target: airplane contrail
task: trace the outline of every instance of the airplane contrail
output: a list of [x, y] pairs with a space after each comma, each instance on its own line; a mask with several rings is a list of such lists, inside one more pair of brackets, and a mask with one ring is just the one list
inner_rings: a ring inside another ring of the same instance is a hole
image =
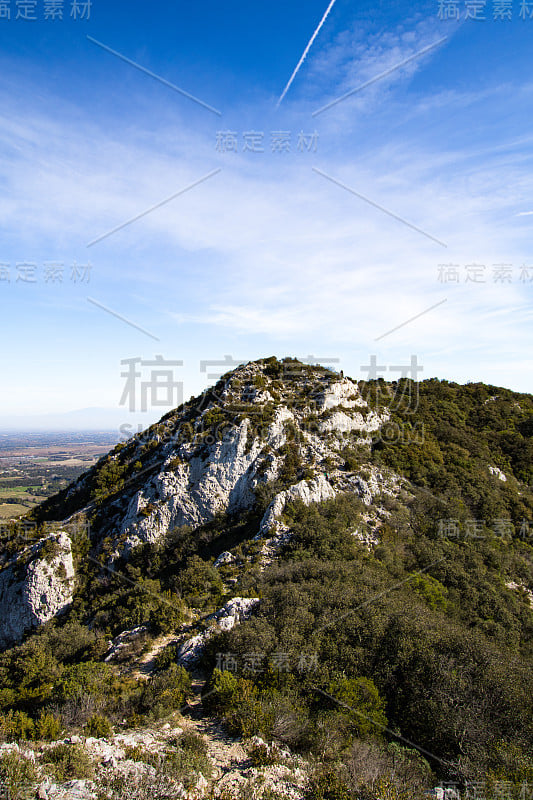
[[302, 66], [313, 44], [331, 11], [336, 1], [337, 0], [331, 0], [331, 1], [324, 15], [306, 47], [302, 56], [290, 78], [286, 86], [277, 103], [276, 108], [280, 106]]

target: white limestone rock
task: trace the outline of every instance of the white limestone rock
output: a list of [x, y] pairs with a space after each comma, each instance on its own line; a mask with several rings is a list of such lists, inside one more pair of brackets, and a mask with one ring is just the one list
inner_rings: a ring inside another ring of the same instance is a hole
[[51, 535], [27, 548], [5, 566], [0, 575], [0, 606], [2, 610], [0, 621], [0, 647], [5, 647], [20, 641], [26, 632], [48, 621], [71, 605], [73, 597], [75, 575], [70, 537], [63, 531]]
[[264, 537], [272, 530], [287, 504], [292, 500], [301, 499], [304, 504], [308, 506], [316, 502], [322, 502], [329, 499], [333, 499], [337, 494], [324, 475], [320, 475], [313, 479], [301, 481], [288, 489], [277, 494], [267, 509], [261, 522], [259, 532], [255, 538], [258, 539]]
[[347, 408], [354, 408], [359, 407], [366, 408], [367, 404], [361, 395], [357, 384], [348, 378], [344, 378], [331, 384], [324, 392], [320, 398], [319, 403], [319, 407], [321, 412], [340, 406]]
[[234, 555], [230, 551], [225, 551], [218, 556], [213, 565], [216, 568], [223, 565], [233, 563], [236, 559]]
[[105, 662], [109, 662], [130, 645], [136, 639], [148, 632], [147, 626], [139, 626], [131, 630], [125, 631], [121, 633], [110, 642], [110, 647], [104, 659]]
[[488, 468], [491, 475], [497, 477], [500, 481], [505, 482], [507, 481], [507, 477], [503, 472], [502, 470], [497, 467], [493, 466], [489, 466]]
[[[238, 427], [230, 428], [223, 440], [210, 445], [205, 457], [194, 456], [192, 446], [183, 445], [178, 452], [184, 461], [172, 470], [169, 466], [177, 452], [171, 446], [161, 472], [134, 495], [121, 522], [117, 538], [123, 542], [122, 551], [127, 553], [138, 543], [159, 541], [168, 530], [185, 525], [197, 527], [211, 521], [219, 513], [235, 513], [250, 508], [255, 500], [255, 489], [260, 480], [257, 475], [258, 465], [264, 461], [264, 449], [276, 450], [286, 442], [284, 423], [295, 418], [287, 408], [279, 406], [265, 434], [265, 439], [255, 438], [248, 448], [249, 419], [244, 419]], [[274, 480], [279, 472], [281, 460], [273, 456], [261, 480]]]
[[365, 433], [372, 433], [378, 431], [390, 418], [389, 412], [385, 411], [381, 414], [372, 411], [365, 417], [361, 413], [347, 414], [343, 411], [337, 411], [332, 413], [329, 418], [321, 422], [320, 429], [322, 433], [334, 432], [335, 431], [345, 435], [355, 431]]
[[527, 599], [531, 608], [533, 609], [533, 592], [526, 586], [522, 583], [512, 581], [505, 584], [508, 589], [522, 593]]

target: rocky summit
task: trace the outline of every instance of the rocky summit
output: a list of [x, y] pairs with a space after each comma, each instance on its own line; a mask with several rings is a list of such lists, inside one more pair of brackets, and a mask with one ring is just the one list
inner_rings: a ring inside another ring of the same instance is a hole
[[[41, 519], [60, 518], [61, 508], [69, 508], [69, 520], [92, 511], [105, 501], [105, 514], [98, 514], [97, 530], [101, 539], [111, 538], [114, 556], [126, 554], [139, 544], [160, 541], [170, 530], [183, 526], [200, 527], [221, 514], [238, 514], [254, 506], [257, 487], [285, 478], [284, 488], [272, 501], [258, 532], [265, 536], [272, 531], [288, 499], [298, 497], [308, 504], [334, 497], [338, 492], [355, 491], [370, 505], [375, 494], [387, 483], [385, 476], [374, 470], [368, 482], [356, 471], [345, 471], [342, 452], [348, 441], [367, 446], [391, 416], [387, 408], [371, 410], [355, 382], [324, 369], [290, 361], [283, 363], [267, 360], [242, 366], [223, 378], [214, 388], [163, 418], [161, 422], [116, 449], [63, 495], [43, 505]], [[293, 475], [282, 474], [288, 456], [296, 458], [301, 466]]]
[[118, 798], [136, 791], [135, 797], [252, 797], [301, 799], [423, 797], [484, 780], [495, 792], [504, 780], [517, 795], [533, 776], [533, 646], [533, 398], [498, 387], [442, 381], [356, 381], [320, 366], [271, 357], [240, 366], [144, 432], [122, 442], [68, 488], [45, 501], [22, 521], [12, 522], [0, 549], [0, 791], [16, 774], [17, 790], [46, 798]]

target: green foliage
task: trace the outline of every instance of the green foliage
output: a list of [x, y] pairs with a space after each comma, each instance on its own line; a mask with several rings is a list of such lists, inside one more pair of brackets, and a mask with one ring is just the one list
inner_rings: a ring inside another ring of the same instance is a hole
[[202, 607], [215, 595], [222, 593], [222, 581], [218, 572], [209, 562], [205, 561], [198, 556], [193, 556], [188, 562], [186, 568], [182, 571], [178, 577], [178, 584], [182, 594], [186, 599], [189, 605], [198, 606]]
[[257, 690], [252, 681], [235, 676], [232, 672], [215, 669], [209, 687], [209, 694], [205, 696], [204, 703], [212, 712], [222, 716], [229, 730], [235, 735], [246, 737], [262, 733], [264, 720]]
[[88, 720], [84, 729], [87, 736], [98, 738], [106, 738], [112, 736], [113, 732], [112, 725], [106, 717], [99, 714], [93, 714]]
[[124, 750], [126, 759], [156, 767], [160, 766], [160, 757], [157, 753], [147, 750], [141, 745], [127, 745]]
[[176, 663], [177, 653], [176, 646], [175, 644], [171, 644], [160, 650], [155, 659], [155, 669], [158, 671], [162, 671], [168, 669], [172, 664]]
[[103, 698], [114, 680], [114, 674], [112, 668], [106, 664], [89, 661], [71, 665], [64, 668], [60, 677], [54, 685], [54, 696], [60, 703], [79, 696], [85, 693], [98, 698]]
[[101, 502], [108, 496], [118, 491], [124, 483], [124, 478], [126, 471], [126, 467], [113, 458], [108, 457], [99, 468], [95, 476], [93, 496], [97, 501]]
[[284, 460], [279, 477], [279, 481], [284, 485], [289, 485], [297, 482], [300, 478], [303, 465], [298, 444], [294, 441], [290, 441], [281, 447], [279, 453], [284, 456]]
[[58, 542], [55, 538], [48, 538], [44, 540], [40, 548], [39, 555], [43, 560], [50, 564], [61, 552], [61, 548]]
[[176, 749], [167, 752], [162, 765], [164, 771], [175, 780], [181, 781], [187, 788], [191, 788], [195, 785], [199, 772], [208, 777], [212, 769], [212, 763], [208, 755], [208, 749], [207, 742], [200, 736], [192, 732], [186, 732], [174, 743]]
[[76, 744], [59, 743], [47, 749], [43, 757], [44, 762], [51, 765], [56, 780], [60, 782], [64, 782], [70, 779], [78, 779], [91, 778], [95, 772], [90, 758], [83, 746]]
[[205, 757], [208, 753], [208, 746], [206, 740], [199, 735], [192, 731], [185, 731], [179, 738], [178, 743], [177, 741], [178, 746], [190, 754]]
[[270, 747], [265, 743], [260, 744], [256, 743], [251, 746], [248, 750], [248, 754], [254, 767], [261, 767], [273, 765], [280, 762], [280, 758], [279, 751], [275, 748]]
[[[351, 493], [319, 505], [289, 504], [282, 517], [292, 536], [270, 567], [260, 570], [255, 560], [261, 544], [253, 541], [261, 516], [276, 493], [313, 474], [303, 457], [297, 428], [287, 425], [282, 474], [277, 481], [257, 486], [254, 511], [234, 518], [224, 514], [196, 530], [184, 527], [171, 531], [162, 543], [142, 545], [108, 571], [88, 560], [89, 538], [74, 543], [80, 586], [70, 615], [46, 626], [0, 657], [0, 702], [2, 730], [7, 738], [51, 738], [55, 725], [98, 731], [93, 714], [114, 723], [125, 718], [133, 722], [168, 715], [182, 706], [190, 690], [189, 677], [175, 665], [175, 647], [166, 648], [158, 657], [154, 677], [142, 686], [115, 667], [100, 663], [110, 637], [138, 625], [148, 625], [151, 634], [174, 631], [189, 615], [187, 605], [207, 612], [224, 602], [224, 586], [212, 559], [228, 548], [238, 556], [238, 563], [220, 571], [224, 579], [239, 577], [238, 594], [261, 597], [258, 611], [233, 630], [212, 638], [207, 647], [204, 667], [213, 667], [215, 652], [232, 652], [241, 666], [236, 673], [213, 671], [203, 703], [237, 735], [257, 735], [289, 744], [328, 762], [328, 774], [314, 776], [314, 797], [406, 798], [423, 786], [428, 770], [419, 757], [398, 744], [393, 731], [436, 755], [435, 769], [462, 777], [485, 774], [499, 780], [524, 780], [533, 773], [533, 619], [526, 591], [509, 590], [507, 583], [533, 588], [533, 538], [489, 536], [495, 520], [511, 523], [516, 532], [522, 520], [533, 520], [533, 398], [494, 387], [430, 380], [420, 384], [417, 411], [398, 398], [410, 383], [361, 382], [360, 388], [371, 408], [392, 407], [392, 423], [375, 436], [372, 447], [357, 445], [357, 436], [344, 438], [339, 455], [323, 466], [363, 473], [364, 465], [396, 470], [412, 482], [396, 500], [385, 496], [375, 502], [390, 514], [375, 532], [366, 507]], [[160, 440], [154, 439], [143, 448], [143, 461], [132, 463], [135, 449], [123, 446], [97, 464], [73, 499], [63, 494], [41, 508], [34, 519], [64, 518], [97, 499], [99, 506], [93, 518], [102, 566], [117, 543], [107, 522], [108, 498], [143, 466], [158, 464]], [[321, 369], [269, 358], [253, 383], [298, 411], [315, 430], [321, 420], [311, 414], [313, 396], [324, 388]], [[228, 418], [217, 405], [216, 392], [208, 392], [200, 401], [190, 402], [172, 422], [179, 434], [201, 446]], [[166, 770], [189, 774], [204, 755], [182, 741], [163, 758]], [[249, 427], [248, 446], [275, 412], [275, 404], [265, 404], [262, 421]], [[261, 653], [262, 666], [256, 675], [241, 667], [248, 653]], [[460, 537], [442, 536], [440, 521], [457, 520]], [[354, 534], [376, 532], [380, 543], [371, 550]], [[482, 539], [470, 538], [463, 533], [474, 520], [481, 520]], [[500, 467], [509, 478], [505, 483], [490, 474], [488, 465]], [[123, 658], [137, 656], [145, 640], [140, 636]], [[287, 655], [286, 671], [271, 666], [278, 653]], [[314, 666], [305, 668], [305, 655], [316, 654]], [[154, 425], [150, 434], [164, 436], [163, 428]]]
[[[291, 743], [335, 760], [356, 740], [383, 742], [389, 728], [455, 765], [461, 775], [488, 768], [489, 762], [503, 774], [513, 775], [533, 742], [533, 671], [531, 667], [532, 612], [518, 594], [505, 589], [502, 574], [515, 575], [519, 564], [525, 585], [532, 585], [533, 565], [528, 549], [503, 547], [499, 541], [465, 542], [436, 537], [436, 521], [446, 504], [422, 491], [408, 504], [390, 504], [391, 515], [380, 531], [379, 560], [353, 538], [353, 531], [363, 525], [361, 502], [351, 494], [317, 505], [290, 504], [283, 516], [293, 535], [279, 562], [265, 570], [254, 589], [261, 598], [260, 612], [211, 642], [211, 652], [231, 652], [241, 666], [248, 652], [263, 652], [266, 664], [277, 652], [287, 653], [288, 672], [266, 670], [253, 677], [243, 671], [219, 673], [216, 669], [211, 680], [213, 712], [222, 715], [234, 732], [281, 738], [278, 705], [300, 709], [300, 718], [291, 709], [289, 723]], [[315, 669], [298, 669], [299, 660], [305, 654], [317, 653]], [[502, 741], [516, 750], [502, 750]], [[456, 503], [453, 514], [462, 513]]]
[[59, 738], [62, 730], [61, 720], [52, 713], [43, 711], [40, 715], [35, 725], [35, 737], [37, 740], [48, 741], [53, 741]]
[[350, 678], [343, 677], [336, 680], [330, 685], [328, 693], [333, 696], [341, 708], [346, 708], [350, 724], [357, 736], [361, 738], [369, 735], [378, 736], [384, 732], [388, 724], [385, 712], [385, 704], [372, 680], [364, 677]]
[[149, 680], [144, 689], [140, 701], [141, 712], [148, 715], [152, 718], [159, 718], [169, 714], [183, 706], [191, 690], [191, 680], [189, 674], [183, 667], [173, 664], [165, 670], [156, 674]]
[[306, 800], [355, 800], [356, 794], [350, 790], [346, 783], [340, 776], [337, 769], [332, 766], [319, 769], [312, 777], [305, 796]]
[[[532, 520], [533, 501], [530, 494], [518, 496], [513, 481], [518, 480], [529, 486], [533, 483], [533, 438], [532, 434], [533, 400], [531, 396], [481, 384], [468, 384], [463, 386], [445, 381], [429, 380], [406, 389], [403, 395], [414, 398], [410, 408], [404, 403], [394, 405], [392, 422], [402, 430], [415, 422], [424, 429], [423, 442], [414, 445], [408, 436], [375, 439], [374, 452], [375, 463], [387, 464], [417, 484], [463, 500], [472, 517], [489, 522], [509, 516], [517, 523], [522, 517]], [[488, 465], [499, 466], [510, 479], [505, 484], [489, 474]], [[367, 401], [377, 391], [378, 382], [360, 384]], [[382, 386], [379, 391], [385, 404], [387, 400]]]
[[0, 718], [0, 731], [3, 737], [8, 741], [29, 740], [34, 738], [35, 730], [35, 724], [32, 718], [22, 711], [14, 711], [10, 709], [8, 713]]
[[435, 610], [438, 609], [446, 610], [447, 606], [447, 588], [435, 578], [430, 575], [415, 575], [410, 581], [413, 590], [423, 597], [431, 608]]
[[9, 798], [7, 800], [25, 800], [33, 795], [33, 788], [38, 779], [37, 771], [32, 761], [16, 752], [5, 753], [0, 756], [0, 796]]
[[160, 595], [161, 601], [153, 608], [150, 611], [148, 619], [150, 625], [155, 632], [159, 634], [165, 634], [173, 632], [177, 629], [186, 618], [185, 603], [176, 594], [169, 591], [162, 591]]

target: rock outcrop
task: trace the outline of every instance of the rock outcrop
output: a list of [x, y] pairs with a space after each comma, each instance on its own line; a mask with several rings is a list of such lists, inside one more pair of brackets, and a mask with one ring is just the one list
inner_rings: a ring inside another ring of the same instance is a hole
[[[237, 369], [217, 387], [217, 392], [206, 400], [200, 412], [183, 407], [157, 425], [150, 436], [136, 437], [128, 444], [129, 464], [142, 464], [145, 480], [138, 482], [134, 471], [118, 499], [108, 509], [109, 534], [116, 545], [115, 555], [127, 555], [138, 544], [159, 541], [171, 530], [186, 526], [196, 528], [210, 522], [220, 513], [236, 514], [253, 506], [258, 485], [276, 480], [282, 472], [288, 443], [297, 440], [301, 462], [323, 474], [325, 461], [340, 461], [339, 453], [353, 436], [365, 437], [379, 430], [389, 419], [388, 410], [370, 411], [356, 383], [347, 378], [339, 379], [331, 373], [313, 372], [299, 380], [293, 380], [279, 389], [280, 381], [272, 380], [261, 363], [254, 363]], [[334, 496], [335, 490], [321, 478], [289, 487], [290, 497], [301, 496], [304, 502], [319, 502]], [[111, 453], [110, 463], [120, 464], [123, 456]], [[76, 493], [83, 489], [83, 478], [75, 487]], [[276, 500], [278, 506], [287, 500], [288, 496]]]
[[0, 575], [0, 606], [2, 610], [0, 621], [0, 647], [4, 648], [20, 641], [26, 632], [46, 622], [67, 608], [72, 603], [75, 576], [70, 536], [63, 532], [50, 535], [18, 554], [16, 558], [6, 564]]
[[228, 631], [241, 621], [250, 615], [259, 602], [259, 598], [246, 598], [236, 597], [229, 601], [220, 609], [205, 619], [211, 626], [208, 630], [193, 637], [180, 645], [177, 654], [177, 663], [188, 667], [198, 661], [202, 654], [206, 642], [216, 631]]

